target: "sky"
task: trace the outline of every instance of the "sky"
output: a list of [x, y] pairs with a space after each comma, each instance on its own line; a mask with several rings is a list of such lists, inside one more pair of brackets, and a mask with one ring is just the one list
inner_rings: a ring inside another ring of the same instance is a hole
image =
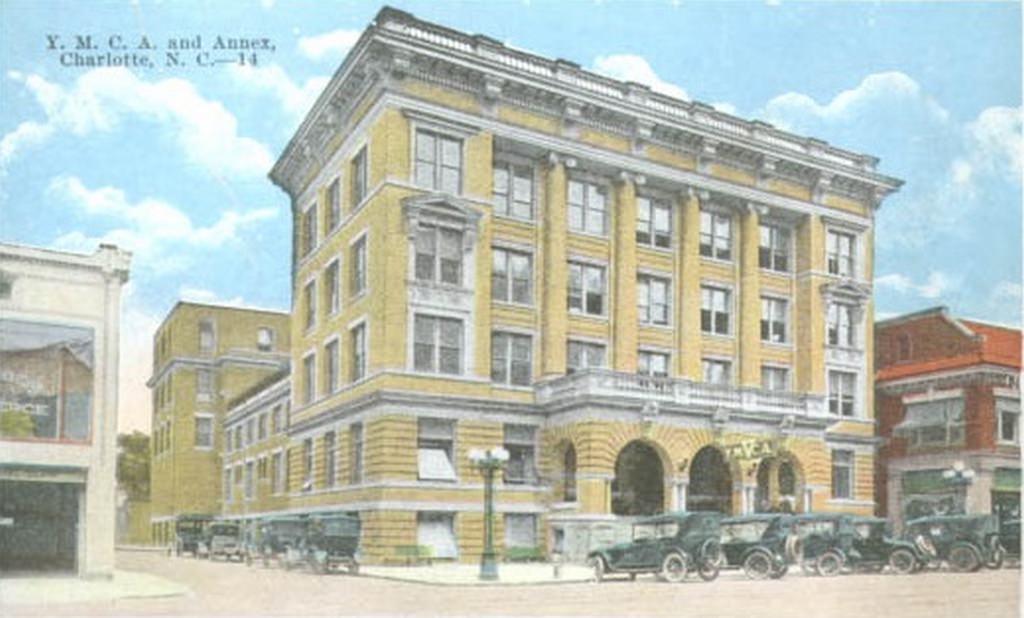
[[[178, 299], [283, 309], [291, 306], [289, 198], [266, 175], [314, 100], [381, 5], [373, 2], [197, 1], [4, 1], [0, 2], [0, 240], [91, 253], [100, 242], [113, 242], [135, 254], [123, 301], [120, 412], [121, 430], [149, 430], [150, 396], [144, 384], [151, 367], [151, 333]], [[875, 271], [876, 317], [882, 318], [944, 304], [956, 315], [1018, 326], [1021, 320], [1021, 3], [924, 3], [612, 1], [394, 1], [392, 5], [426, 19], [550, 57], [566, 59], [609, 76], [646, 83], [658, 90], [880, 158], [879, 171], [907, 182], [877, 213]], [[71, 54], [85, 35], [95, 48], [82, 53], [149, 56], [153, 64], [116, 68], [76, 67]], [[218, 37], [269, 40], [253, 57], [212, 50]], [[180, 65], [163, 62], [172, 40], [179, 48]], [[198, 53], [229, 62], [198, 66]]]

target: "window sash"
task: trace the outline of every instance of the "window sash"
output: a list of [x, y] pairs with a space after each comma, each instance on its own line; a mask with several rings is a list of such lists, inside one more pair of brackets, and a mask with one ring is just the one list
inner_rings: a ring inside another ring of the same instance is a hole
[[836, 499], [849, 499], [853, 497], [854, 470], [854, 455], [852, 451], [838, 450], [832, 451], [832, 497]]
[[358, 381], [364, 377], [366, 373], [366, 335], [365, 324], [361, 324], [351, 329], [351, 348], [352, 360], [350, 370], [350, 377], [352, 382]]
[[336, 456], [337, 452], [336, 443], [336, 433], [332, 431], [326, 433], [324, 439], [324, 453], [325, 487], [333, 487], [336, 483]]
[[351, 181], [351, 187], [352, 201], [351, 208], [354, 209], [358, 207], [366, 196], [367, 186], [367, 150], [365, 145], [352, 160], [351, 169], [352, 174]]
[[458, 319], [424, 315], [416, 315], [414, 319], [414, 370], [456, 375], [462, 374], [463, 324]]
[[569, 180], [568, 188], [569, 229], [572, 231], [603, 235], [607, 234], [607, 193], [604, 187], [588, 182], [577, 180]]
[[327, 202], [328, 206], [327, 219], [327, 230], [333, 230], [340, 222], [341, 216], [340, 193], [340, 181], [336, 178], [330, 184], [327, 191]]
[[829, 232], [828, 241], [828, 273], [848, 277], [855, 276], [855, 256], [854, 252], [856, 244], [854, 235], [836, 232]]
[[462, 144], [462, 140], [426, 130], [417, 130], [416, 135], [415, 162], [415, 181], [418, 186], [455, 195], [461, 194]]
[[603, 368], [605, 365], [605, 345], [597, 344], [587, 342], [569, 341], [567, 345], [567, 373], [572, 373], [592, 368]]
[[854, 416], [856, 400], [855, 394], [856, 390], [856, 374], [840, 371], [830, 371], [828, 375], [829, 380], [829, 393], [828, 397], [829, 413], [836, 415], [850, 417]]
[[355, 484], [362, 481], [362, 467], [363, 463], [362, 459], [363, 443], [363, 427], [361, 423], [354, 423], [350, 429], [350, 440], [351, 446], [350, 453], [351, 459], [350, 466], [350, 483]]
[[317, 224], [318, 210], [317, 204], [315, 203], [307, 209], [302, 218], [303, 242], [303, 257], [309, 254], [315, 249], [318, 238]]
[[762, 367], [762, 388], [766, 390], [775, 391], [789, 391], [789, 370], [785, 368], [775, 367]]
[[527, 220], [532, 220], [533, 188], [533, 172], [532, 167], [503, 162], [498, 162], [493, 169], [493, 202], [496, 214]]
[[195, 417], [195, 446], [199, 447], [208, 448], [213, 447], [213, 419], [209, 417]]
[[339, 389], [339, 365], [338, 342], [335, 340], [328, 343], [325, 347], [324, 369], [326, 380], [324, 387], [325, 394], [333, 394]]
[[416, 253], [415, 258], [415, 279], [453, 285], [462, 285], [462, 232], [444, 227], [425, 224], [419, 224], [415, 242]]
[[830, 303], [827, 314], [828, 326], [827, 336], [829, 345], [856, 347], [856, 330], [853, 317], [854, 309], [851, 305], [840, 303]]
[[568, 307], [570, 312], [601, 316], [605, 313], [604, 300], [606, 288], [605, 268], [582, 263], [570, 262], [568, 297]]
[[532, 383], [532, 338], [527, 335], [497, 332], [492, 334], [492, 357], [491, 374], [492, 382], [515, 385], [528, 386]]
[[333, 261], [328, 266], [325, 273], [325, 290], [328, 310], [332, 314], [337, 312], [340, 306], [339, 269], [338, 261]]
[[303, 403], [307, 404], [312, 402], [314, 394], [316, 374], [315, 367], [315, 355], [308, 355], [303, 360], [303, 376], [304, 380], [303, 389]]
[[637, 290], [639, 321], [642, 324], [667, 325], [669, 321], [669, 288], [670, 284], [668, 280], [660, 277], [641, 275], [638, 279]]
[[352, 247], [351, 252], [352, 256], [351, 263], [351, 292], [353, 296], [357, 296], [365, 291], [367, 279], [366, 264], [366, 238], [362, 237]]
[[667, 377], [668, 373], [669, 355], [664, 353], [641, 351], [638, 354], [637, 373], [641, 375], [655, 377]]
[[731, 309], [730, 291], [725, 289], [705, 286], [700, 289], [702, 294], [701, 319], [701, 331], [707, 333], [726, 335], [730, 333]]
[[315, 324], [317, 307], [316, 298], [316, 291], [315, 281], [309, 281], [304, 288], [305, 314], [304, 325], [307, 330]]
[[699, 252], [701, 256], [727, 261], [731, 261], [732, 227], [731, 216], [705, 211], [700, 212]]
[[783, 343], [787, 341], [788, 309], [788, 302], [782, 299], [768, 298], [762, 298], [762, 314], [760, 326], [762, 341], [777, 343]]
[[781, 272], [790, 272], [790, 260], [791, 236], [788, 229], [774, 226], [762, 225], [760, 229], [759, 260], [759, 267], [765, 269]]
[[713, 359], [703, 359], [702, 364], [703, 382], [710, 384], [727, 385], [732, 383], [732, 378], [731, 373], [732, 367], [732, 363], [728, 361]]
[[660, 200], [655, 200], [645, 197], [637, 197], [637, 219], [636, 242], [641, 245], [663, 248], [669, 248], [671, 244], [671, 210], [669, 206]]
[[530, 254], [499, 248], [492, 248], [492, 299], [504, 302], [511, 302], [528, 305], [532, 304], [532, 258]]

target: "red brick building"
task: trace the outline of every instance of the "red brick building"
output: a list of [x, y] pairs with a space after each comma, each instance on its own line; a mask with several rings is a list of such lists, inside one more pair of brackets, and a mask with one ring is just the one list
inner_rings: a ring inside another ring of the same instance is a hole
[[877, 430], [882, 442], [877, 462], [876, 499], [880, 512], [900, 525], [917, 516], [943, 512], [996, 513], [1003, 517], [1020, 517], [1020, 409], [1021, 330], [952, 317], [943, 306], [878, 322], [875, 329], [876, 405]]

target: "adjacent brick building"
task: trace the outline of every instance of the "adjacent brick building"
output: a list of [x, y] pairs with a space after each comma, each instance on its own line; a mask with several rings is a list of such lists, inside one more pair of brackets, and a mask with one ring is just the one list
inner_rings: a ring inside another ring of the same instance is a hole
[[951, 317], [945, 308], [939, 307], [879, 322], [875, 328], [876, 408], [879, 436], [885, 439], [878, 457], [877, 500], [881, 512], [900, 524], [916, 516], [945, 511], [992, 512], [1004, 517], [1020, 517], [1020, 404], [1021, 334], [1019, 330]]

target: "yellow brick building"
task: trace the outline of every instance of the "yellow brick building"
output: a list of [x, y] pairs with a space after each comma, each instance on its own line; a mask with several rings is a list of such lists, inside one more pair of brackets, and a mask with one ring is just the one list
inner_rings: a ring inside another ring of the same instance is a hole
[[236, 497], [250, 462], [259, 477], [259, 462], [282, 452], [279, 485], [254, 483], [250, 500], [227, 511], [252, 518], [276, 512], [355, 511], [362, 517], [364, 561], [391, 561], [400, 545], [428, 545], [435, 557], [475, 561], [481, 553], [482, 480], [467, 458], [470, 449], [504, 445], [512, 458], [497, 491], [496, 537], [501, 546], [564, 552], [572, 559], [611, 537], [620, 518], [672, 509], [715, 509], [734, 514], [769, 508], [873, 513], [872, 248], [875, 209], [901, 182], [875, 172], [876, 159], [615, 80], [417, 19], [385, 8], [356, 44], [276, 163], [270, 177], [291, 196], [294, 222], [291, 376], [231, 412], [229, 423], [272, 410], [290, 388], [286, 439], [276, 433], [230, 460], [222, 474]]
[[229, 402], [265, 379], [288, 367], [290, 347], [290, 319], [288, 313], [185, 302], [178, 302], [154, 334], [153, 374], [148, 383], [153, 397], [150, 523], [153, 541], [163, 545], [174, 541], [174, 517], [187, 513], [221, 514], [223, 423]]

